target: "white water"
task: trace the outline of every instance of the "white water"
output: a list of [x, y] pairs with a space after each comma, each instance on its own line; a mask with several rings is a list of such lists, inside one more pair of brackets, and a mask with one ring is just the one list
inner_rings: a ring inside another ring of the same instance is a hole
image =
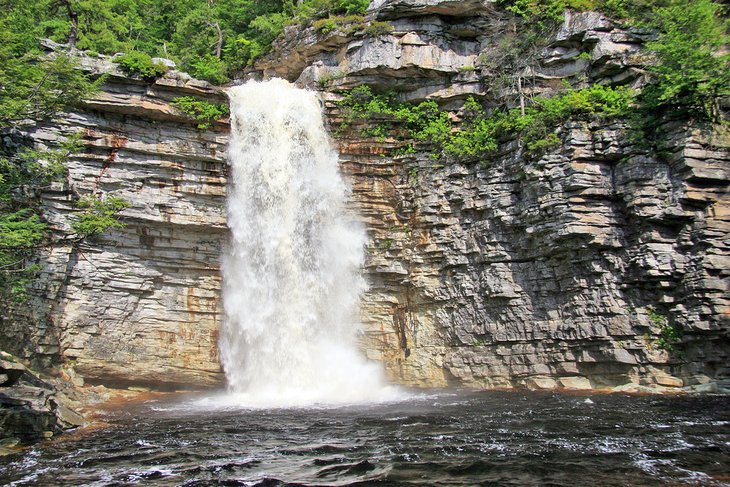
[[229, 150], [231, 170], [227, 209], [231, 240], [222, 261], [224, 318], [220, 343], [222, 360], [232, 396], [228, 401], [254, 406], [297, 406], [317, 404], [348, 403], [385, 399], [393, 391], [384, 386], [380, 368], [361, 357], [357, 348], [358, 302], [365, 285], [358, 270], [362, 267], [365, 238], [364, 229], [349, 218], [344, 207], [348, 190], [338, 172], [337, 157], [325, 132], [319, 101], [313, 93], [298, 89], [282, 79], [265, 82], [252, 82], [230, 89], [232, 131]]

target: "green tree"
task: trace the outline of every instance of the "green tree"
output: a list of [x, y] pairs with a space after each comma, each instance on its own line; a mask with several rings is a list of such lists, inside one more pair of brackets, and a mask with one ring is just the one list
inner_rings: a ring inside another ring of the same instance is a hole
[[[17, 127], [54, 117], [61, 111], [81, 101], [95, 91], [102, 80], [92, 80], [76, 67], [73, 57], [60, 53], [47, 57], [41, 50], [37, 39], [46, 33], [48, 19], [54, 20], [51, 7], [56, 3], [40, 1], [15, 0], [0, 4], [0, 36], [4, 41], [0, 46], [0, 130], [13, 126]], [[78, 149], [78, 139], [71, 137], [58, 148], [43, 150], [9, 144], [0, 145], [0, 294], [5, 301], [22, 298], [23, 291], [38, 269], [27, 261], [47, 237], [46, 225], [40, 215], [39, 204], [40, 191], [55, 178], [62, 174], [65, 161], [71, 153]]]
[[114, 197], [102, 197], [95, 195], [88, 195], [79, 199], [76, 204], [76, 208], [81, 210], [70, 224], [76, 239], [82, 239], [96, 237], [104, 233], [113, 228], [121, 228], [125, 225], [118, 219], [118, 214], [123, 210], [130, 207], [130, 204], [122, 198]]
[[648, 67], [654, 82], [644, 90], [642, 101], [649, 110], [689, 114], [715, 120], [720, 119], [719, 98], [730, 94], [730, 56], [726, 51], [730, 38], [727, 34], [728, 21], [720, 16], [721, 6], [709, 0], [694, 0], [690, 2], [675, 2], [670, 6], [657, 9], [651, 23], [659, 30], [659, 38], [646, 46], [656, 54], [656, 63]]

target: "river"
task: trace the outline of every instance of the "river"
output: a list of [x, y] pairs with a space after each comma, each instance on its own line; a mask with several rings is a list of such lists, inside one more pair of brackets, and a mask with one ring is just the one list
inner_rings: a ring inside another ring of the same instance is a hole
[[676, 485], [730, 486], [730, 398], [726, 396], [681, 396], [573, 395], [531, 392], [440, 392], [416, 392], [400, 401], [331, 407], [243, 409], [228, 405], [219, 398], [180, 397], [163, 399], [108, 411], [102, 416], [105, 426], [38, 444], [17, 457], [0, 458], [0, 483], [11, 485], [182, 485], [186, 486], [221, 485], [269, 486], [288, 485], [426, 485], [449, 486], [494, 485], [544, 486], [632, 486]]

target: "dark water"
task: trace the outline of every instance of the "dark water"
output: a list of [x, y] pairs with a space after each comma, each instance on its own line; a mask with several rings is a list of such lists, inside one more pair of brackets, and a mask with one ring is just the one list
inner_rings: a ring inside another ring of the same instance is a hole
[[487, 392], [483, 393], [434, 393], [397, 403], [327, 409], [236, 410], [196, 410], [168, 402], [151, 402], [107, 414], [108, 427], [41, 444], [18, 456], [0, 459], [0, 483], [15, 485], [324, 485], [462, 485], [577, 486], [730, 485], [730, 397], [634, 397], [614, 395], [573, 396], [547, 393]]

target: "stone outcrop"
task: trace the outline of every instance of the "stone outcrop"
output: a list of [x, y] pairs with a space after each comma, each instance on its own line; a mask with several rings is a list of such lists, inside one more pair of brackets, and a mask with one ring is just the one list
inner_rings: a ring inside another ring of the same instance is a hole
[[75, 369], [77, 382], [100, 383], [111, 386], [148, 385], [166, 390], [221, 386], [222, 378], [217, 349], [219, 318], [219, 256], [226, 233], [225, 208], [227, 121], [219, 121], [207, 130], [199, 130], [194, 122], [169, 104], [173, 98], [193, 95], [208, 101], [225, 101], [225, 96], [205, 83], [173, 70], [152, 83], [126, 77], [107, 59], [81, 58], [87, 70], [110, 74], [101, 91], [78, 111], [62, 115], [57, 122], [31, 127], [23, 135], [42, 147], [55, 147], [61, 138], [80, 131], [83, 150], [70, 156], [67, 179], [43, 193], [44, 216], [58, 232], [67, 229], [76, 212], [75, 199], [88, 194], [122, 197], [132, 205], [121, 214], [124, 228], [116, 229], [94, 241], [77, 242], [57, 241], [39, 257], [43, 268], [30, 308], [21, 310], [26, 320], [4, 323], [4, 346], [45, 366], [61, 361]]
[[13, 452], [12, 447], [51, 437], [64, 431], [84, 425], [84, 419], [68, 405], [70, 401], [51, 384], [41, 379], [19, 362], [17, 358], [5, 352], [0, 351], [0, 375], [11, 376], [13, 380], [0, 383], [0, 456]]
[[[467, 385], [475, 387], [587, 388], [612, 387], [628, 383], [661, 387], [696, 386], [727, 377], [727, 258], [725, 246], [727, 215], [726, 175], [714, 172], [728, 163], [728, 137], [710, 142], [701, 133], [674, 126], [671, 159], [661, 160], [633, 153], [626, 143], [624, 127], [581, 122], [564, 128], [562, 149], [526, 163], [516, 142], [507, 143], [488, 165], [451, 163], [442, 167], [422, 152], [409, 156], [379, 157], [390, 148], [373, 140], [354, 140], [341, 144], [345, 166], [353, 179], [355, 196], [372, 231], [367, 270], [371, 287], [364, 304], [363, 319], [368, 326], [366, 342], [373, 358], [383, 360], [396, 380], [419, 385]], [[663, 326], [677, 326], [684, 331], [683, 345], [670, 352], [659, 346]], [[721, 143], [714, 151], [698, 148]]]
[[[728, 385], [728, 320], [730, 136], [717, 128], [666, 122], [661, 153], [634, 144], [626, 123], [596, 119], [555, 126], [561, 145], [535, 158], [527, 155], [518, 140], [503, 140], [497, 152], [476, 161], [434, 161], [429, 144], [415, 142], [415, 152], [399, 155], [408, 141], [362, 135], [369, 125], [384, 121], [356, 121], [341, 129], [340, 91], [363, 84], [397, 91], [401, 100], [435, 100], [456, 117], [466, 97], [476, 95], [490, 107], [515, 106], [535, 95], [556, 93], [566, 81], [577, 88], [592, 83], [639, 86], [644, 82], [646, 32], [622, 28], [598, 13], [567, 13], [565, 23], [543, 42], [513, 53], [514, 21], [490, 1], [387, 0], [374, 2], [366, 22], [387, 22], [390, 28], [366, 29], [368, 24], [343, 26], [324, 34], [311, 27], [290, 27], [251, 76], [280, 76], [322, 92], [328, 122], [341, 154], [341, 168], [353, 187], [351, 203], [368, 227], [367, 290], [362, 300], [363, 347], [369, 357], [383, 362], [393, 381], [420, 386], [520, 387], [581, 389], [602, 387], [715, 390]], [[38, 144], [53, 146], [63, 134], [82, 130], [85, 149], [72, 157], [67, 181], [44, 193], [45, 215], [58, 230], [67, 227], [75, 212], [73, 201], [78, 195], [101, 193], [124, 197], [133, 205], [123, 213], [125, 225], [95, 242], [57, 244], [40, 256], [44, 272], [26, 319], [35, 325], [5, 322], [5, 346], [45, 363], [64, 363], [78, 382], [170, 388], [211, 387], [223, 383], [216, 349], [220, 316], [218, 260], [225, 239], [226, 121], [202, 131], [169, 104], [174, 97], [188, 95], [220, 100], [222, 96], [211, 87], [173, 71], [153, 83], [128, 78], [103, 59], [86, 61], [88, 69], [112, 72], [102, 92], [78, 111], [24, 133]], [[667, 329], [684, 331], [681, 340], [669, 347], [660, 339]]]
[[[544, 43], [510, 58], [511, 22], [488, 2], [462, 2], [462, 9], [449, 7], [452, 2], [399, 0], [374, 3], [371, 20], [389, 20], [393, 29], [375, 36], [315, 33], [311, 28], [299, 30], [280, 40], [282, 52], [297, 58], [295, 65], [277, 62], [276, 54], [261, 64], [264, 74], [276, 74], [327, 93], [329, 123], [337, 135], [343, 169], [353, 181], [353, 201], [371, 231], [366, 272], [371, 287], [363, 300], [364, 346], [371, 358], [383, 361], [395, 381], [424, 386], [468, 385], [474, 387], [589, 388], [625, 385], [713, 390], [715, 379], [728, 386], [728, 285], [727, 222], [730, 138], [720, 129], [692, 127], [670, 122], [666, 125], [662, 155], [636, 145], [626, 124], [596, 120], [556, 127], [562, 145], [535, 160], [527, 156], [518, 141], [505, 141], [493, 155], [480, 161], [433, 161], [427, 145], [417, 145], [415, 154], [396, 156], [405, 141], [364, 136], [369, 122], [361, 121], [339, 130], [343, 116], [336, 102], [340, 90], [363, 84], [397, 91], [402, 100], [433, 99], [446, 109], [456, 109], [468, 95], [476, 95], [495, 106], [515, 106], [521, 97], [555, 93], [565, 81], [578, 88], [589, 83], [641, 86], [646, 55], [641, 48], [650, 33], [623, 29], [598, 13], [566, 13], [565, 23]], [[667, 329], [683, 331], [682, 343], [673, 348], [660, 340]]]

